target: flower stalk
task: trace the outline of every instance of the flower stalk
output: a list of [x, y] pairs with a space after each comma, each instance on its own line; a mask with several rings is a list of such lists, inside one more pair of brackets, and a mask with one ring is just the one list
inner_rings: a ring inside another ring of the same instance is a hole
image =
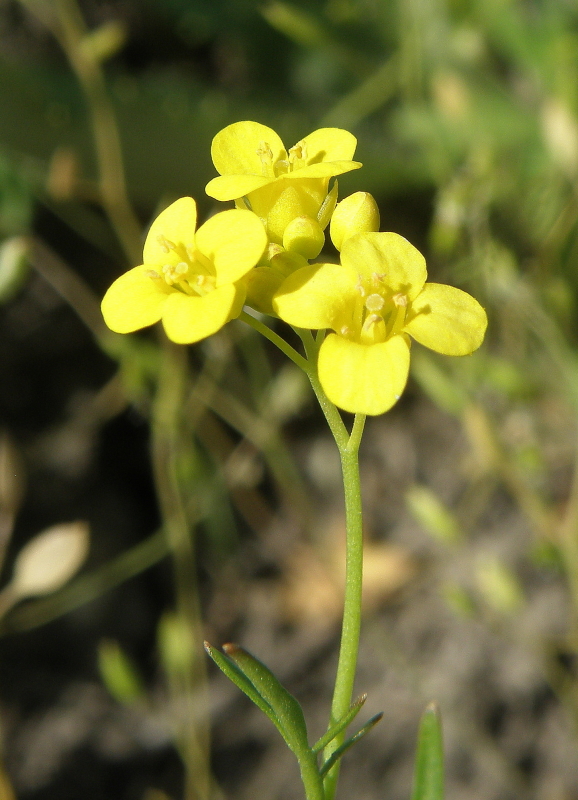
[[[344, 608], [339, 658], [331, 711], [330, 726], [346, 714], [350, 706], [352, 696], [358, 656], [361, 620], [363, 557], [362, 505], [358, 454], [365, 421], [365, 415], [356, 415], [351, 434], [345, 448], [338, 445], [340, 455], [344, 489], [346, 524], [346, 568]], [[340, 760], [328, 772], [324, 781], [326, 800], [332, 800], [335, 794], [339, 774]], [[346, 733], [342, 732], [326, 746], [323, 758], [328, 759], [344, 740]]]

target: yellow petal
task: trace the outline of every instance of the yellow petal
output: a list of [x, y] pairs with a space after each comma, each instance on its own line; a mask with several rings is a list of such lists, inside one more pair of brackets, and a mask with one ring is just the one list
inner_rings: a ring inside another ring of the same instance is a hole
[[102, 301], [101, 309], [105, 322], [110, 329], [118, 333], [127, 333], [132, 332], [155, 323], [161, 319], [163, 306], [168, 298], [174, 291], [161, 279], [155, 280], [148, 275], [149, 269], [145, 266], [137, 266], [115, 280], [106, 293]]
[[[282, 243], [284, 234], [287, 227], [294, 219], [300, 216], [309, 216], [316, 217], [318, 206], [308, 193], [301, 191], [301, 184], [279, 181], [276, 185], [271, 187], [270, 197], [272, 201], [266, 211], [265, 215], [268, 234], [273, 241]], [[265, 195], [265, 191], [259, 194]], [[252, 200], [253, 195], [248, 199]]]
[[242, 175], [226, 175], [212, 179], [205, 187], [205, 191], [209, 196], [221, 201], [226, 201], [240, 198], [272, 182], [277, 179], [270, 177], [264, 177], [253, 175], [240, 174]]
[[342, 262], [353, 269], [365, 279], [371, 279], [374, 274], [381, 276], [394, 293], [403, 293], [411, 300], [418, 296], [427, 278], [427, 273], [425, 260], [421, 253], [403, 237], [395, 233], [385, 232], [367, 232], [352, 236], [344, 242], [341, 257]]
[[210, 292], [202, 297], [185, 295], [179, 292], [172, 293], [165, 304], [162, 316], [163, 325], [169, 339], [179, 344], [187, 344], [196, 342], [213, 334], [231, 319], [240, 312], [244, 298], [244, 289], [240, 289], [231, 283]]
[[303, 141], [306, 143], [306, 159], [308, 164], [318, 163], [322, 161], [351, 161], [355, 152], [357, 141], [355, 136], [349, 132], [345, 130], [337, 128], [323, 128], [315, 131], [305, 137]]
[[146, 238], [143, 251], [143, 264], [157, 265], [182, 260], [173, 251], [167, 252], [167, 248], [162, 244], [162, 236], [174, 244], [193, 244], [197, 217], [195, 200], [190, 197], [181, 197], [161, 212], [152, 223]]
[[361, 162], [339, 160], [341, 161], [324, 162], [308, 165], [289, 173], [282, 176], [289, 179], [318, 178], [336, 176], [362, 167]]
[[287, 277], [274, 297], [272, 305], [279, 317], [292, 326], [315, 329], [330, 328], [338, 329], [348, 322], [348, 318], [360, 296], [356, 288], [357, 276], [353, 271], [338, 264], [315, 264], [298, 270]]
[[194, 242], [198, 248], [214, 265], [216, 273], [216, 287], [235, 282], [247, 273], [260, 259], [267, 245], [267, 235], [259, 218], [250, 210], [230, 209], [213, 216], [198, 229]]
[[420, 343], [437, 352], [456, 356], [469, 354], [478, 348], [483, 340], [487, 324], [487, 317], [483, 308], [472, 296], [455, 287], [433, 283], [427, 283], [417, 299], [412, 304], [408, 322], [403, 329]]
[[230, 125], [223, 129], [214, 137], [211, 148], [211, 154], [214, 165], [220, 175], [231, 175], [248, 174], [264, 176], [263, 165], [258, 152], [265, 143], [271, 150], [273, 163], [281, 159], [286, 159], [287, 155], [282, 141], [275, 131], [260, 123], [249, 121], [241, 121]]
[[366, 345], [351, 341], [331, 333], [324, 341], [320, 348], [318, 366], [320, 381], [328, 397], [335, 405], [349, 412], [375, 415], [383, 413], [393, 406], [401, 395], [406, 385], [409, 368], [410, 352], [407, 336], [395, 336], [382, 343]]

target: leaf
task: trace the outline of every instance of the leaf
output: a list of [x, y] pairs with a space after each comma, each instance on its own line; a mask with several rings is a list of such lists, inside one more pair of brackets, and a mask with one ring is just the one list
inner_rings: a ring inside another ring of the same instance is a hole
[[340, 745], [323, 764], [320, 770], [322, 776], [326, 775], [334, 765], [350, 747], [366, 735], [383, 717], [383, 712], [380, 712], [369, 720], [359, 731]]
[[444, 780], [443, 747], [440, 711], [435, 704], [431, 703], [425, 710], [420, 722], [418, 737], [413, 790], [411, 800], [443, 800], [444, 794]]
[[305, 721], [301, 707], [296, 699], [282, 686], [274, 675], [265, 665], [242, 648], [233, 644], [225, 644], [223, 649], [229, 658], [252, 685], [258, 694], [271, 710], [274, 715], [270, 717], [275, 723], [291, 750], [300, 758], [305, 752], [309, 752], [309, 748]]
[[240, 689], [245, 693], [260, 710], [267, 715], [284, 736], [285, 736], [281, 729], [280, 724], [268, 702], [261, 696], [255, 687], [230, 658], [222, 653], [205, 641], [204, 646], [207, 653], [226, 676]]
[[312, 747], [313, 752], [318, 753], [322, 751], [336, 736], [350, 724], [364, 704], [367, 698], [367, 694], [363, 694], [353, 703], [348, 711], [342, 718], [332, 725], [322, 737]]
[[49, 594], [63, 586], [78, 570], [87, 556], [89, 545], [89, 529], [87, 523], [80, 521], [60, 524], [51, 527], [39, 534], [24, 546], [16, 558], [12, 580], [9, 586], [12, 597], [19, 599], [29, 596]]

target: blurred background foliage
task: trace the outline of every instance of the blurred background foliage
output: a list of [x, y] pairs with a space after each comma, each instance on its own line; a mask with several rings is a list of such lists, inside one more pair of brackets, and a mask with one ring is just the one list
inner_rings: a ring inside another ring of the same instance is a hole
[[[376, 195], [384, 229], [402, 233], [426, 254], [431, 278], [463, 287], [481, 300], [491, 318], [487, 343], [473, 358], [445, 360], [414, 346], [411, 384], [398, 409], [368, 426], [366, 460], [368, 653], [361, 669], [378, 702], [389, 702], [398, 734], [373, 732], [375, 748], [343, 774], [351, 796], [398, 798], [410, 794], [407, 768], [419, 710], [394, 681], [392, 701], [379, 675], [415, 656], [417, 697], [436, 691], [446, 717], [450, 797], [567, 800], [578, 797], [577, 749], [578, 681], [578, 356], [578, 7], [573, 0], [276, 0], [1, 0], [0, 5], [0, 410], [4, 433], [0, 453], [0, 537], [6, 564], [0, 696], [9, 779], [0, 774], [2, 797], [45, 798], [219, 797], [209, 765], [207, 720], [201, 712], [205, 664], [198, 648], [205, 629], [218, 642], [237, 635], [311, 700], [312, 719], [322, 719], [314, 697], [327, 697], [339, 610], [339, 494], [330, 447], [301, 377], [239, 324], [190, 351], [171, 347], [154, 334], [119, 337], [105, 332], [97, 303], [111, 281], [139, 258], [143, 230], [159, 210], [181, 194], [196, 197], [202, 218], [216, 210], [203, 187], [214, 174], [209, 155], [212, 136], [230, 122], [252, 118], [277, 130], [288, 146], [319, 126], [342, 126], [356, 134], [362, 170], [340, 177], [340, 197], [362, 188]], [[282, 757], [255, 722], [245, 739], [230, 732], [248, 711], [211, 678], [216, 731], [212, 769], [229, 797], [299, 797], [299, 786], [276, 767]], [[9, 580], [22, 545], [58, 522], [79, 518], [91, 522], [92, 552], [84, 573], [52, 594], [26, 601]], [[477, 639], [486, 642], [467, 670], [428, 651], [428, 640], [447, 637], [469, 653]], [[496, 651], [509, 654], [515, 679], [493, 659]]]

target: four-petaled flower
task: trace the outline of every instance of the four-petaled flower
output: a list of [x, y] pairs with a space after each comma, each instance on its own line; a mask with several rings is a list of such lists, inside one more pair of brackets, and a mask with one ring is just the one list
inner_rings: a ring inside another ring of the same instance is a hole
[[263, 220], [271, 241], [282, 244], [285, 228], [296, 217], [307, 216], [317, 220], [323, 229], [329, 220], [334, 206], [326, 208], [324, 204], [328, 196], [328, 184], [330, 178], [361, 167], [361, 163], [352, 161], [357, 139], [347, 131], [335, 128], [323, 128], [311, 133], [287, 151], [277, 133], [265, 125], [247, 120], [229, 125], [214, 137], [211, 149], [213, 162], [220, 176], [207, 183], [206, 193], [219, 201], [236, 200], [239, 207], [250, 208]]
[[246, 292], [242, 279], [259, 261], [267, 245], [267, 238], [261, 220], [250, 211], [233, 209], [215, 214], [196, 231], [196, 203], [191, 197], [182, 197], [164, 210], [153, 222], [144, 243], [143, 264], [132, 269], [115, 280], [102, 299], [102, 313], [109, 328], [118, 333], [132, 332], [161, 320], [168, 337], [176, 343], [193, 343], [213, 334], [241, 312]]
[[442, 284], [428, 283], [425, 260], [418, 250], [396, 233], [359, 233], [346, 240], [341, 251], [341, 264], [314, 264], [297, 270], [284, 281], [273, 300], [273, 308], [283, 320], [296, 327], [332, 330], [323, 341], [319, 350], [318, 371], [321, 384], [329, 399], [336, 405], [349, 412], [377, 415], [387, 411], [399, 398], [407, 381], [410, 358], [410, 335], [417, 341], [433, 350], [448, 355], [466, 355], [477, 349], [482, 342], [487, 324], [486, 313], [476, 300], [464, 291]]

